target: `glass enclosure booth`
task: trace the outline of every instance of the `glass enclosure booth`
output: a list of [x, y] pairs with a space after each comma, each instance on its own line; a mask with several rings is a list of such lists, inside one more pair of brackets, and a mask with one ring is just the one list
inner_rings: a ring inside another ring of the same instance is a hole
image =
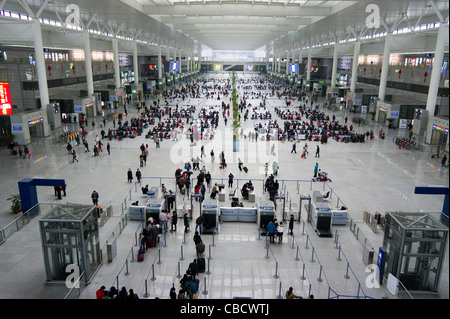
[[79, 270], [78, 276], [84, 273], [84, 280], [86, 284], [90, 281], [102, 263], [102, 257], [99, 240], [99, 231], [96, 206], [86, 205], [58, 205], [42, 217], [39, 222], [47, 282], [58, 283], [58, 282], [65, 283], [66, 279], [70, 275], [75, 277], [74, 269]]
[[448, 228], [430, 214], [426, 213], [390, 212], [386, 214], [386, 224], [383, 243], [387, 255], [385, 261], [384, 270], [385, 278], [390, 273], [402, 282], [405, 287], [411, 291], [417, 290], [419, 291], [438, 292], [440, 279], [444, 261], [448, 232]]

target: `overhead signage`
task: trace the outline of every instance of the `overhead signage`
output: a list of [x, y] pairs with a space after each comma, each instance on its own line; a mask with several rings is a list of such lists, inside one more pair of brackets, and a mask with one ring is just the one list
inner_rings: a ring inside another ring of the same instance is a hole
[[36, 119], [29, 121], [28, 120], [28, 125], [32, 125], [34, 124], [41, 123], [43, 122], [43, 118], [38, 118], [40, 119]]
[[448, 133], [449, 133], [449, 129], [448, 128], [440, 127], [442, 126], [433, 125], [433, 129]]
[[10, 92], [9, 83], [7, 82], [0, 82], [0, 115], [13, 115], [12, 108]]

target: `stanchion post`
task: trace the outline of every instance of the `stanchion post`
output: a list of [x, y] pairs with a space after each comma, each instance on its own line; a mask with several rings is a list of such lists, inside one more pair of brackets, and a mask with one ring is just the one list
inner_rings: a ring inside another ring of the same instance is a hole
[[128, 276], [130, 274], [129, 271], [128, 263], [128, 259], [126, 259], [126, 269], [125, 276]]
[[273, 277], [274, 278], [276, 279], [279, 278], [278, 271], [278, 263], [276, 260], [276, 264], [275, 273]]
[[339, 246], [338, 254], [337, 261], [341, 261], [342, 260], [340, 256], [341, 250], [341, 246]]
[[154, 264], [152, 264], [152, 265], [152, 276], [151, 280], [154, 281], [158, 278], [155, 277]]
[[206, 276], [204, 279], [204, 289], [202, 293], [203, 295], [207, 295], [208, 293], [207, 289], [206, 288]]
[[315, 262], [314, 257], [315, 248], [313, 247], [312, 251], [311, 258], [310, 262]]
[[208, 275], [210, 275], [211, 274], [210, 269], [210, 259], [208, 259], [207, 270], [205, 273]]
[[279, 293], [277, 297], [277, 299], [282, 299], [283, 298], [281, 293], [282, 289], [282, 284], [280, 281], [279, 289]]
[[178, 260], [178, 265], [177, 269], [178, 267], [177, 272], [178, 272], [176, 277], [179, 278], [181, 278], [180, 263]]
[[266, 249], [266, 254], [265, 259], [270, 259], [269, 254], [269, 246], [267, 246]]
[[307, 234], [306, 244], [305, 245], [305, 249], [309, 249], [308, 244], [309, 238], [309, 234]]
[[161, 256], [160, 252], [161, 254], [161, 250], [159, 247], [158, 254], [158, 262], [156, 263], [161, 264], [162, 264], [161, 260]]
[[145, 292], [143, 296], [143, 297], [148, 298], [150, 296], [148, 292], [147, 278], [146, 280], [145, 278]]
[[299, 247], [297, 244], [296, 256], [295, 260], [297, 261], [301, 260], [299, 258]]
[[322, 265], [320, 265], [319, 277], [317, 279], [318, 282], [322, 282], [323, 281], [321, 277], [322, 273]]
[[211, 255], [211, 245], [209, 245], [209, 253], [208, 260], [212, 260], [213, 259]]
[[305, 280], [306, 279], [305, 274], [305, 263], [303, 263], [302, 270], [302, 276], [300, 278], [301, 280]]
[[183, 247], [181, 244], [181, 256], [179, 260], [181, 261], [185, 260], [183, 251]]
[[349, 268], [349, 262], [347, 262], [347, 266], [346, 273], [344, 276], [345, 279], [349, 279], [350, 278], [348, 274]]

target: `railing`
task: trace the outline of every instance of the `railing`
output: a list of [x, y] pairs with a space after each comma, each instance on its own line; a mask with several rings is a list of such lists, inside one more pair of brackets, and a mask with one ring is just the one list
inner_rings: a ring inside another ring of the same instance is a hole
[[[18, 217], [8, 224], [0, 229], [0, 245], [4, 242], [11, 236], [16, 232], [20, 230], [25, 226], [30, 223], [33, 218], [44, 213], [44, 214], [50, 211], [54, 207], [58, 204], [42, 203], [36, 204], [23, 214], [21, 212]], [[49, 209], [46, 208], [49, 207]]]

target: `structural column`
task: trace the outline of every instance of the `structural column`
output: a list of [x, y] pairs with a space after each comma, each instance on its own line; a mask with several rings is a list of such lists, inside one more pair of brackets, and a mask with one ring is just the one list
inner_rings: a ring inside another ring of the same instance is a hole
[[387, 81], [388, 77], [389, 61], [390, 54], [391, 44], [392, 33], [388, 32], [385, 38], [385, 42], [383, 54], [383, 59], [380, 78], [379, 91], [378, 97], [381, 101], [385, 101], [386, 89]]
[[352, 65], [351, 85], [350, 91], [354, 93], [355, 93], [356, 88], [356, 84], [358, 69], [358, 61], [360, 52], [360, 48], [361, 44], [360, 41], [356, 41], [354, 45], [354, 51]]
[[49, 96], [48, 89], [47, 80], [43, 47], [42, 35], [40, 23], [39, 19], [33, 19], [34, 46], [35, 46], [34, 50], [35, 52], [36, 66], [38, 81], [40, 100], [42, 109], [46, 109], [49, 102]]
[[289, 73], [289, 65], [290, 61], [289, 61], [290, 59], [289, 52], [288, 50], [286, 55], [287, 57], [286, 63], [286, 67], [285, 74], [288, 75]]
[[158, 46], [158, 80], [161, 81], [162, 79], [162, 65], [161, 50], [161, 46]]
[[86, 29], [86, 31], [83, 31], [84, 35], [84, 41], [85, 63], [85, 69], [87, 88], [88, 96], [92, 96], [94, 93], [93, 75], [92, 68], [91, 50], [90, 45], [90, 38], [89, 33]]
[[182, 58], [181, 60], [182, 53], [180, 49], [178, 58], [179, 60], [178, 59], [179, 64], [179, 68], [178, 72], [181, 73], [182, 73]]
[[430, 82], [427, 99], [426, 109], [428, 112], [429, 117], [434, 116], [435, 112], [436, 105], [441, 74], [442, 70], [442, 66], [444, 57], [444, 52], [446, 44], [448, 45], [449, 29], [448, 23], [442, 23], [439, 28], [438, 34], [436, 42], [435, 52], [433, 65], [430, 80]]
[[137, 84], [139, 83], [139, 67], [138, 60], [137, 47], [137, 43], [138, 42], [134, 41], [133, 48], [133, 59], [134, 77], [134, 83]]
[[308, 49], [308, 56], [306, 74], [306, 80], [309, 81], [310, 81], [311, 75], [311, 49]]
[[117, 91], [119, 89], [121, 84], [120, 81], [120, 70], [119, 57], [118, 46], [118, 42], [117, 38], [114, 37], [112, 40], [113, 52], [114, 58], [114, 62], [115, 82], [115, 87]]
[[337, 42], [336, 42], [334, 47], [333, 58], [332, 69], [331, 82], [331, 86], [333, 89], [336, 85], [337, 68], [338, 60], [338, 54], [339, 46]]

